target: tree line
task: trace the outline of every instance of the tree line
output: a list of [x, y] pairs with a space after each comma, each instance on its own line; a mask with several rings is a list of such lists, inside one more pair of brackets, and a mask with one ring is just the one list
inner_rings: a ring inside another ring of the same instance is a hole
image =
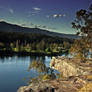
[[61, 50], [68, 49], [69, 49], [71, 45], [73, 42], [74, 41], [66, 38], [54, 37], [53, 37], [45, 35], [37, 34], [30, 33], [26, 33], [10, 32], [0, 32], [0, 49], [1, 51], [5, 51], [9, 50], [7, 51], [18, 52], [27, 52], [32, 53], [30, 52], [36, 53], [34, 52], [45, 53], [49, 54], [54, 53], [58, 53], [63, 51]]

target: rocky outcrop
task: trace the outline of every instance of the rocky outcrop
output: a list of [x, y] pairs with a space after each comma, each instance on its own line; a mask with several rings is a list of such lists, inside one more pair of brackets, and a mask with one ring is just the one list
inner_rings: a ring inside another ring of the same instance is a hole
[[90, 66], [88, 65], [87, 67], [87, 63], [82, 63], [81, 65], [80, 59], [76, 59], [70, 58], [60, 56], [58, 57], [53, 57], [50, 63], [50, 67], [57, 70], [61, 73], [63, 77], [76, 76], [82, 75], [86, 75], [90, 72], [89, 71], [92, 66]]
[[62, 57], [57, 58], [53, 57], [50, 63], [50, 67], [57, 70], [61, 73], [63, 77], [76, 76], [78, 75], [77, 68], [75, 65], [76, 64], [74, 64], [70, 62], [69, 63], [69, 59], [64, 57], [60, 58]]
[[77, 92], [92, 92], [92, 82], [87, 84], [82, 88]]
[[[28, 88], [26, 87], [22, 87], [17, 91], [20, 92], [55, 92], [55, 89], [51, 87], [47, 87], [38, 89], [33, 89], [29, 87]], [[38, 88], [39, 88], [39, 87], [38, 86]]]
[[[91, 89], [92, 91], [92, 61], [87, 60], [86, 63], [81, 63], [79, 59], [76, 59], [64, 57], [53, 57], [50, 63], [50, 67], [57, 70], [62, 74], [63, 78], [59, 79], [60, 78], [52, 80], [41, 81], [38, 83], [31, 83], [30, 85], [22, 87], [19, 88], [17, 92], [86, 92], [86, 88], [88, 87], [90, 91]], [[90, 82], [91, 84], [89, 84]], [[88, 86], [86, 86], [87, 84]]]
[[[38, 83], [34, 84], [36, 83], [32, 83], [32, 84], [28, 86], [20, 87], [18, 91], [17, 92], [78, 92], [79, 89], [83, 87], [86, 83], [87, 82], [77, 77], [73, 77], [69, 79], [67, 80], [69, 81], [65, 80], [61, 81], [63, 80], [51, 80], [45, 81]], [[68, 91], [67, 90], [68, 88]]]

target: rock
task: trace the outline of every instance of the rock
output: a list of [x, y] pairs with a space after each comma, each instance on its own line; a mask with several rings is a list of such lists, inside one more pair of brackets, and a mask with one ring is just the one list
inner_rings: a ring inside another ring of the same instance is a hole
[[23, 91], [26, 92], [34, 92], [33, 89], [29, 88], [30, 89]]
[[43, 82], [39, 83], [33, 83], [30, 85], [22, 87], [19, 88], [17, 92], [54, 92], [54, 87], [50, 86], [52, 85], [46, 82], [41, 83]]
[[23, 86], [25, 87], [20, 87], [18, 91], [16, 92], [25, 92], [25, 90], [27, 86]]
[[[50, 67], [57, 70], [62, 73], [63, 78], [61, 79], [58, 78], [58, 79], [51, 80], [41, 81], [38, 83], [31, 83], [30, 85], [22, 87], [19, 88], [17, 92], [85, 92], [87, 91], [82, 91], [85, 90], [88, 86], [89, 91], [88, 92], [91, 92], [92, 91], [92, 62], [82, 63], [81, 63], [79, 59], [74, 59], [65, 57], [58, 56], [60, 57], [53, 57], [50, 63]], [[90, 83], [91, 81], [91, 84], [88, 83]], [[78, 60], [78, 62], [76, 61]]]
[[78, 84], [82, 84], [82, 85], [86, 84], [86, 81], [83, 80], [77, 77], [76, 77], [73, 82], [74, 83]]
[[61, 56], [57, 57], [53, 57], [50, 63], [50, 67], [59, 71], [62, 75], [64, 77], [76, 76], [83, 75], [87, 75], [91, 74], [92, 68], [92, 61], [91, 63], [88, 59], [86, 62], [87, 63], [82, 63], [81, 64], [80, 59], [73, 58], [69, 58], [64, 56], [63, 57]]
[[47, 87], [43, 89], [39, 89], [38, 92], [55, 92], [54, 88], [50, 87]]
[[77, 69], [78, 70], [74, 64], [68, 61], [70, 60], [64, 57], [60, 58], [61, 57], [57, 58], [53, 57], [50, 63], [50, 67], [57, 70], [61, 73], [63, 77], [76, 76], [78, 75]]
[[[25, 87], [25, 86], [24, 87], [20, 87], [17, 92], [67, 92], [67, 89], [68, 89], [68, 92], [77, 92], [77, 88], [73, 84], [72, 82], [69, 82], [69, 81], [57, 81], [57, 80], [49, 80], [49, 81], [42, 82], [37, 84], [33, 84], [31, 86], [29, 85]], [[74, 86], [74, 87], [73, 86]], [[72, 88], [73, 87], [73, 88]]]
[[27, 89], [29, 88], [25, 89], [22, 87], [20, 88], [19, 89], [17, 92], [55, 92], [54, 88], [50, 87], [41, 88], [37, 87], [40, 89], [34, 89], [34, 90], [31, 88]]
[[87, 84], [78, 91], [79, 92], [92, 92], [92, 83], [89, 83]]

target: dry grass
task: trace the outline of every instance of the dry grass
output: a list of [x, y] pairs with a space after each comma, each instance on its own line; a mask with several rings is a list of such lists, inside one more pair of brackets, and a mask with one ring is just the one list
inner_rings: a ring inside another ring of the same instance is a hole
[[77, 92], [92, 92], [92, 83], [89, 83], [87, 84], [82, 88]]
[[87, 78], [88, 81], [92, 81], [92, 75], [88, 75]]

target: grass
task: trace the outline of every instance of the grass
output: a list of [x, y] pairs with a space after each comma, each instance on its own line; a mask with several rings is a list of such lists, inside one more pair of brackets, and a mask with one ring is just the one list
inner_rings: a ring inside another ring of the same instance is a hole
[[92, 92], [92, 83], [89, 83], [87, 84], [82, 88], [77, 92]]

